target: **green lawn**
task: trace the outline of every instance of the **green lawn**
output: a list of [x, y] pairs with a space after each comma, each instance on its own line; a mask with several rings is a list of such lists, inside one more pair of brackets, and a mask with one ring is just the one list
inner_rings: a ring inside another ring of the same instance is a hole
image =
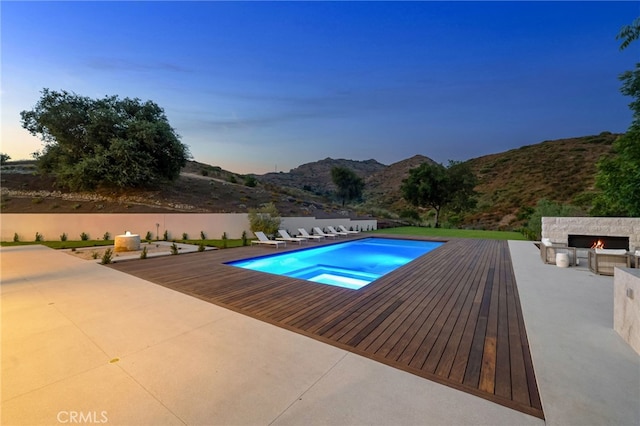
[[[435, 228], [415, 227], [400, 227], [396, 228], [390, 228], [367, 232], [369, 233], [378, 233], [402, 235], [412, 235], [434, 237], [478, 238], [483, 239], [516, 240], [526, 240], [525, 236], [517, 232], [472, 230]], [[113, 245], [114, 240], [88, 240], [84, 241], [43, 241], [37, 242], [33, 241], [25, 242], [0, 242], [0, 246], [15, 246], [22, 245], [39, 244], [56, 249], [64, 249]], [[211, 247], [224, 248], [226, 243], [227, 248], [239, 247], [243, 245], [242, 239], [229, 239], [225, 241], [220, 239], [193, 240], [175, 240], [176, 242], [197, 245], [203, 244]], [[247, 244], [251, 244], [248, 239]]]
[[413, 227], [405, 227], [389, 228], [373, 231], [373, 233], [378, 233], [404, 235], [412, 235], [434, 237], [476, 238], [483, 239], [516, 240], [526, 240], [525, 236], [518, 232], [496, 231], [472, 230], [435, 228]]

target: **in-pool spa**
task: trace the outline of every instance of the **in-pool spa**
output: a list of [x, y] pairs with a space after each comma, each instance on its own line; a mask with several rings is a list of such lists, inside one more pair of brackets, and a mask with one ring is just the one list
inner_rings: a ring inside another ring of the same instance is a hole
[[440, 246], [445, 243], [439, 242], [381, 238], [367, 238], [358, 240], [260, 257], [231, 262], [226, 264], [248, 269], [302, 279], [314, 282], [354, 289], [359, 289], [399, 267]]

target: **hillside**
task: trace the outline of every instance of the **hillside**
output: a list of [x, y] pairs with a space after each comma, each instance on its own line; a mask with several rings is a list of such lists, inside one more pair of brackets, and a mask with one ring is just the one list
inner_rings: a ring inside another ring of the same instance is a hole
[[521, 225], [531, 209], [543, 198], [559, 203], [576, 205], [588, 210], [595, 191], [594, 185], [597, 168], [596, 164], [601, 157], [610, 153], [612, 144], [620, 135], [604, 132], [598, 135], [549, 141], [527, 146], [497, 154], [489, 155], [469, 160], [468, 163], [480, 181], [476, 189], [479, 194], [478, 212], [466, 219], [467, 224], [482, 227], [514, 229]]
[[321, 217], [342, 214], [337, 207], [316, 196], [298, 190], [275, 188], [270, 185], [259, 185], [252, 187], [244, 185], [244, 176], [227, 171], [217, 167], [193, 161], [189, 161], [178, 179], [171, 184], [161, 185], [156, 188], [144, 190], [133, 189], [122, 191], [99, 190], [91, 192], [70, 192], [62, 191], [56, 187], [54, 177], [38, 175], [32, 162], [10, 163], [2, 168], [1, 182], [2, 200], [1, 209], [3, 213], [108, 213], [209, 212], [218, 213], [245, 212], [249, 209], [259, 207], [264, 203], [275, 202], [282, 215], [313, 215]]
[[[189, 161], [176, 182], [150, 190], [98, 191], [87, 193], [69, 193], [56, 190], [54, 178], [41, 176], [36, 173], [33, 164], [11, 164], [2, 168], [1, 182], [2, 196], [2, 213], [56, 212], [92, 212], [97, 213], [118, 212], [243, 212], [268, 202], [274, 202], [283, 215], [313, 215], [319, 217], [342, 215], [356, 216], [354, 210], [344, 210], [326, 197], [335, 189], [329, 173], [334, 166], [348, 167], [365, 179], [364, 200], [357, 208], [357, 212], [381, 212], [385, 210], [398, 214], [408, 207], [400, 195], [400, 186], [409, 170], [425, 162], [434, 162], [429, 157], [417, 155], [387, 166], [374, 160], [360, 161], [328, 158], [299, 166], [288, 173], [270, 173], [255, 176], [259, 183], [254, 187], [244, 185], [248, 176], [236, 174], [211, 165]], [[588, 209], [594, 193], [594, 182], [597, 162], [600, 157], [609, 153], [613, 142], [620, 135], [604, 132], [599, 135], [548, 141], [466, 161], [479, 178], [477, 209], [463, 219], [462, 226], [484, 229], [516, 229], [522, 225], [539, 200], [543, 198], [562, 203], [570, 203]]]
[[327, 195], [335, 191], [336, 188], [332, 181], [331, 174], [332, 167], [345, 167], [351, 169], [358, 175], [364, 179], [388, 167], [372, 159], [364, 161], [359, 161], [351, 160], [326, 158], [322, 160], [305, 164], [293, 169], [287, 173], [282, 172], [278, 173], [269, 173], [258, 176], [259, 181], [283, 187], [288, 187], [302, 189], [320, 195]]

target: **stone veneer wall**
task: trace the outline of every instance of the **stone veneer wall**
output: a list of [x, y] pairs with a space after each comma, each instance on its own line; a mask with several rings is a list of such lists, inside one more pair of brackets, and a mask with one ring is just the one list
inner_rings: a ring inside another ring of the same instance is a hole
[[640, 249], [640, 218], [620, 218], [598, 217], [542, 217], [542, 238], [548, 238], [555, 243], [568, 243], [568, 235], [620, 236], [624, 237], [629, 236], [629, 250]]
[[614, 275], [614, 330], [640, 355], [640, 270], [636, 269], [619, 268], [615, 268]]

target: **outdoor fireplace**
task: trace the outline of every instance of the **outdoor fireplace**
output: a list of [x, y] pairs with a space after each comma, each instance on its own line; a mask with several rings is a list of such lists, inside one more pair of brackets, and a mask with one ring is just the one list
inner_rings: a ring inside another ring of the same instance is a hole
[[629, 250], [629, 237], [613, 236], [583, 235], [576, 235], [568, 234], [568, 246], [578, 248], [594, 248], [597, 243], [601, 241], [602, 246], [598, 248], [615, 249], [622, 249]]

